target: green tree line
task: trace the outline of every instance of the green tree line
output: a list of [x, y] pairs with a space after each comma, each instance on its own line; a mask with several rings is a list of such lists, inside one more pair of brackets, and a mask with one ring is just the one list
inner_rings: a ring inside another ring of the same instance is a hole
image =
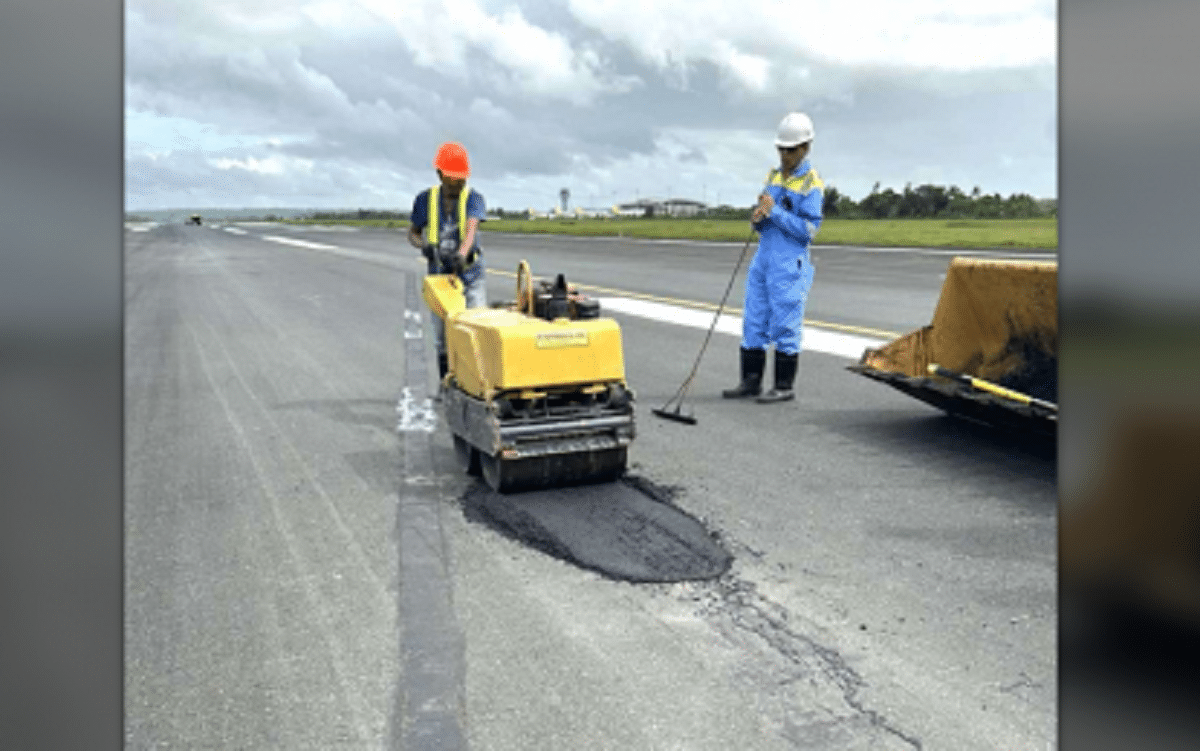
[[353, 211], [319, 211], [308, 215], [309, 219], [320, 221], [372, 220], [408, 220], [409, 212], [402, 212], [361, 208]]
[[977, 186], [968, 194], [958, 187], [927, 184], [914, 188], [908, 183], [900, 193], [889, 187], [881, 191], [877, 182], [869, 194], [858, 202], [840, 192], [832, 185], [825, 187], [824, 194], [823, 216], [850, 219], [942, 218], [947, 219], [1020, 219], [1057, 216], [1057, 202], [1053, 200], [1040, 201], [1025, 193], [1013, 194], [1004, 199], [999, 193], [985, 194]]
[[[870, 193], [859, 202], [830, 185], [825, 186], [823, 200], [823, 216], [827, 218], [854, 219], [938, 218], [947, 219], [1025, 219], [1057, 216], [1057, 201], [1053, 199], [1038, 200], [1028, 194], [1014, 194], [1004, 199], [999, 193], [985, 194], [976, 186], [969, 194], [956, 186], [923, 185], [913, 188], [909, 183], [901, 192], [890, 188], [882, 189], [877, 182]], [[714, 219], [748, 219], [753, 208], [722, 205], [703, 211], [699, 216]]]

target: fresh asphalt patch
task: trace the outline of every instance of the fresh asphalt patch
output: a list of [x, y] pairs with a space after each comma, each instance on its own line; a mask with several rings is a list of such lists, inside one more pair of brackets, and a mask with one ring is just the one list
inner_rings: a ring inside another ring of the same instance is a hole
[[670, 502], [673, 491], [635, 477], [628, 476], [613, 482], [510, 494], [495, 493], [485, 483], [477, 482], [462, 497], [466, 517], [537, 550], [611, 579], [642, 583], [658, 583], [717, 579], [728, 571], [734, 558], [705, 525]]
[[865, 703], [861, 693], [867, 685], [842, 656], [795, 629], [784, 609], [759, 594], [754, 585], [728, 574], [733, 558], [715, 534], [672, 502], [676, 489], [660, 487], [643, 478], [628, 475], [614, 482], [511, 494], [499, 494], [478, 481], [461, 496], [466, 516], [532, 548], [611, 579], [639, 583], [703, 582], [691, 593], [702, 617], [734, 643], [745, 642], [759, 657], [766, 673], [762, 690], [769, 698], [761, 711], [786, 730], [786, 738], [810, 748], [814, 739], [822, 739], [819, 748], [922, 748], [921, 742]]

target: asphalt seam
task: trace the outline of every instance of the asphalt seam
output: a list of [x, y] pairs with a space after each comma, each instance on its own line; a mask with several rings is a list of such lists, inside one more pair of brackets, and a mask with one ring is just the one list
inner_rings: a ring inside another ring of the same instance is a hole
[[[454, 610], [452, 573], [441, 518], [442, 511], [437, 483], [409, 483], [409, 478], [436, 478], [431, 432], [423, 419], [407, 425], [403, 419], [397, 427], [402, 455], [398, 480], [396, 534], [399, 569], [398, 574], [397, 621], [400, 631], [399, 668], [391, 746], [406, 751], [467, 751], [465, 724], [465, 640]], [[397, 411], [414, 404], [429, 411], [425, 342], [421, 298], [418, 292], [417, 271], [404, 272], [405, 326], [404, 348], [405, 374]]]

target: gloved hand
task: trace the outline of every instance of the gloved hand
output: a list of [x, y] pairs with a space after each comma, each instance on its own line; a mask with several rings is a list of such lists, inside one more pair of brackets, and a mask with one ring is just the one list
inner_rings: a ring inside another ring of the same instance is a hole
[[759, 196], [759, 201], [751, 215], [751, 224], [757, 224], [764, 220], [770, 213], [774, 205], [774, 200], [768, 193], [764, 193]]
[[466, 261], [460, 253], [455, 252], [451, 260], [451, 269], [454, 274], [458, 276], [461, 276], [465, 270], [466, 266]]
[[421, 249], [422, 254], [426, 259], [428, 261], [434, 261], [435, 255], [435, 249], [433, 245], [429, 244], [424, 244]]

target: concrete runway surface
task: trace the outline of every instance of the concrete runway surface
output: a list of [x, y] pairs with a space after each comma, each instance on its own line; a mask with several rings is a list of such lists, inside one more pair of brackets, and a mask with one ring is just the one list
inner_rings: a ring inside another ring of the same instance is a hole
[[[126, 346], [126, 734], [129, 748], [601, 749], [1042, 749], [1056, 744], [1056, 458], [1053, 453], [950, 417], [847, 370], [845, 348], [928, 323], [949, 257], [943, 253], [815, 247], [816, 278], [808, 309], [812, 344], [801, 356], [796, 401], [772, 406], [722, 400], [718, 393], [737, 380], [737, 337], [717, 329], [686, 400], [697, 426], [653, 418], [690, 371], [708, 326], [686, 323], [688, 310], [711, 316], [737, 261], [741, 245], [484, 235], [490, 300], [513, 299], [515, 265], [526, 257], [539, 277], [561, 272], [597, 297], [666, 306], [608, 311], [622, 326], [628, 381], [637, 394], [638, 435], [630, 449], [630, 482], [526, 497], [500, 500], [460, 469], [431, 395], [435, 377], [428, 321], [416, 293], [424, 264], [398, 231], [178, 224], [128, 229], [125, 254]], [[708, 567], [701, 576], [620, 576], [584, 560], [635, 540], [628, 522], [664, 514], [713, 547], [682, 546]], [[633, 495], [628, 518], [598, 511], [615, 490]], [[739, 314], [744, 263], [726, 312]]]

